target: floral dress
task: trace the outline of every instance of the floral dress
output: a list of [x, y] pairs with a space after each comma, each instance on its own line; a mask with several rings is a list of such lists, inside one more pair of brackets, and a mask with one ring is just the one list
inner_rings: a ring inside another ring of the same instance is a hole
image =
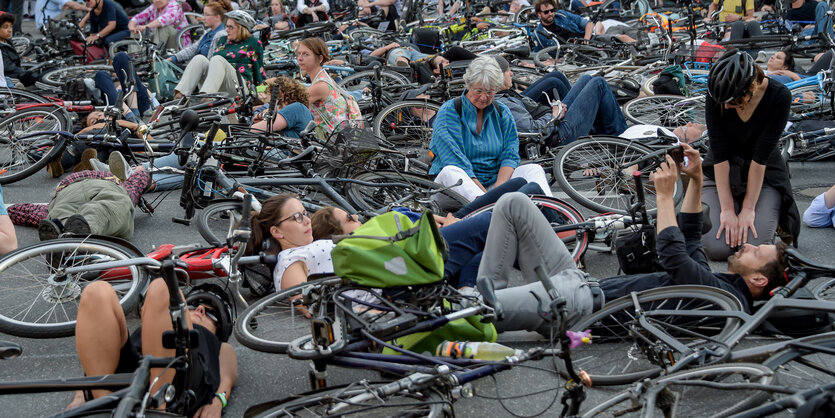
[[263, 49], [259, 40], [252, 36], [241, 42], [229, 42], [227, 37], [223, 35], [218, 42], [217, 50], [213, 55], [219, 55], [224, 57], [232, 66], [237, 72], [241, 73], [243, 79], [250, 83], [260, 84], [266, 79], [266, 75], [263, 65]]
[[[145, 25], [157, 19], [163, 26], [171, 26], [178, 32], [188, 25], [181, 4], [176, 0], [170, 0], [166, 7], [160, 13], [153, 4], [138, 14], [130, 18], [140, 25]], [[185, 37], [182, 39], [183, 47], [188, 47], [191, 43], [190, 37]]]
[[363, 120], [359, 106], [354, 98], [342, 90], [328, 74], [322, 69], [313, 79], [313, 84], [320, 81], [325, 82], [329, 89], [328, 94], [324, 100], [310, 103], [310, 109], [318, 126], [331, 132], [344, 121], [349, 120]]

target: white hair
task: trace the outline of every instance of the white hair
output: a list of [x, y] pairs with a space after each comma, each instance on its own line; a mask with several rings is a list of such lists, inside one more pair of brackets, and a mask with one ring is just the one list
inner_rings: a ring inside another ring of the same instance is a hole
[[471, 62], [466, 71], [463, 77], [465, 85], [468, 89], [478, 86], [487, 89], [499, 90], [504, 82], [504, 75], [496, 60], [490, 56], [480, 56]]

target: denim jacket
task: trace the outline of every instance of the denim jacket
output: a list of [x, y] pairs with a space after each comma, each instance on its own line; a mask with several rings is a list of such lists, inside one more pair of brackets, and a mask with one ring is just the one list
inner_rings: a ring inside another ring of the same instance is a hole
[[[558, 10], [555, 15], [554, 22], [556, 25], [568, 31], [583, 34], [585, 33], [585, 28], [589, 20], [583, 17], [565, 10]], [[533, 52], [538, 51], [547, 47], [556, 45], [556, 42], [537, 32], [549, 31], [540, 22], [537, 26], [532, 35], [532, 40], [534, 45]]]

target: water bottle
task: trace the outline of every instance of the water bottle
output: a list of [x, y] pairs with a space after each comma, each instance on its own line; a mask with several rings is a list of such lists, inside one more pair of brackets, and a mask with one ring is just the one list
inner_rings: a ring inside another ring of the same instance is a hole
[[491, 361], [501, 361], [510, 356], [517, 356], [522, 354], [522, 350], [514, 349], [497, 343], [485, 342], [464, 342], [444, 341], [436, 349], [436, 356], [458, 359], [473, 359]]

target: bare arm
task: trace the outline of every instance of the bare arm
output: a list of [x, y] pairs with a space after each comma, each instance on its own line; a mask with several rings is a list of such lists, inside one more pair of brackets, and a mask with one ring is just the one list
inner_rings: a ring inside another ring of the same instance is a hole
[[746, 243], [748, 238], [749, 228], [754, 238], [758, 237], [754, 222], [756, 215], [755, 209], [761, 190], [764, 178], [765, 166], [756, 162], [752, 161], [749, 170], [745, 197], [738, 217], [739, 221], [739, 231], [740, 237], [738, 240], [738, 244]]
[[0, 215], [0, 255], [3, 255], [17, 248], [18, 244], [13, 223], [8, 215]]
[[323, 100], [327, 97], [328, 91], [328, 87], [327, 83], [322, 81], [318, 82], [314, 82], [308, 89], [309, 103], [314, 103]]
[[585, 28], [584, 39], [589, 40], [590, 40], [593, 34], [594, 28], [594, 24], [590, 21], [586, 24]]
[[307, 281], [307, 268], [304, 262], [298, 261], [290, 265], [284, 272], [282, 276], [281, 285], [282, 290], [303, 283]]
[[727, 245], [732, 246], [737, 246], [738, 219], [735, 211], [733, 199], [730, 188], [730, 181], [729, 177], [730, 171], [730, 166], [728, 161], [724, 161], [714, 166], [715, 181], [720, 204], [720, 226], [717, 232], [716, 239], [718, 239], [725, 230], [725, 240]]
[[514, 168], [505, 166], [500, 168], [497, 177], [495, 184], [494, 182], [494, 186], [500, 185], [508, 181], [511, 177], [514, 171]]
[[834, 207], [835, 207], [835, 185], [834, 185], [826, 192], [825, 193], [824, 200], [826, 207], [830, 209]]
[[[220, 349], [219, 358], [220, 382], [216, 392], [225, 394], [226, 400], [230, 397], [232, 388], [236, 383], [238, 376], [238, 368], [236, 355], [233, 347], [227, 343], [222, 343]], [[223, 405], [220, 399], [215, 395], [211, 402], [203, 406], [195, 413], [194, 418], [218, 418], [222, 416], [223, 409]]]

